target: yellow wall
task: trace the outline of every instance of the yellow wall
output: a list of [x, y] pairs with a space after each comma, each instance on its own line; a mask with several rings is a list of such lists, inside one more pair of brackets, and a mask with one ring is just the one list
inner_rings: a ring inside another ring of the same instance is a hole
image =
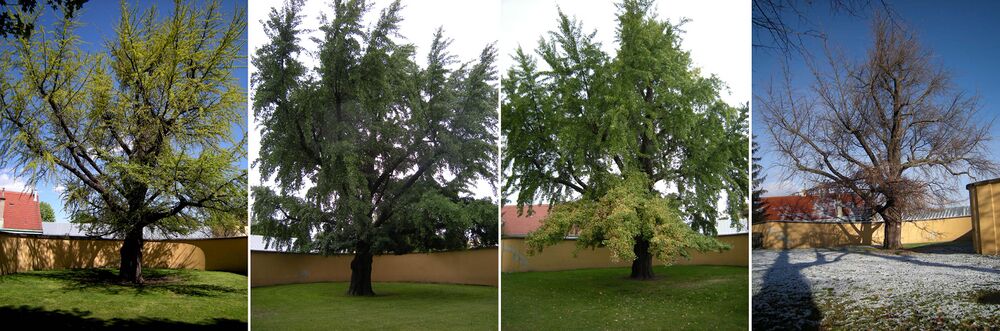
[[[25, 235], [0, 233], [0, 274], [5, 274], [35, 270], [78, 268], [117, 267], [120, 261], [119, 250], [122, 242], [118, 240], [71, 238], [36, 235]], [[175, 241], [147, 241], [144, 246], [143, 257], [144, 268], [179, 268], [209, 270], [221, 270], [246, 273], [246, 251], [247, 239], [243, 237], [222, 239]], [[240, 268], [239, 259], [234, 252], [242, 248], [242, 268]]]
[[974, 183], [967, 186], [970, 192], [970, 198], [973, 217], [975, 250], [981, 254], [1000, 255], [1000, 208], [1000, 181], [996, 180]]
[[[959, 240], [972, 240], [972, 224], [971, 217], [962, 217], [932, 220], [928, 220], [908, 222], [903, 223], [902, 230], [902, 243], [906, 244], [911, 243], [947, 242]], [[879, 232], [879, 237], [877, 241], [881, 243], [885, 233]]]
[[233, 238], [207, 239], [179, 240], [172, 240], [167, 242], [181, 243], [193, 245], [199, 248], [204, 252], [205, 270], [224, 271], [238, 273], [246, 275], [248, 266], [248, 242], [247, 237], [237, 237]]
[[[760, 236], [763, 248], [772, 249], [814, 248], [833, 247], [853, 245], [881, 245], [884, 238], [884, 231], [881, 223], [819, 223], [797, 222], [765, 222], [752, 225], [752, 231], [755, 236]], [[972, 222], [970, 217], [960, 217], [943, 219], [904, 222], [902, 226], [901, 240], [903, 244], [937, 242], [946, 242], [958, 240], [971, 240], [972, 234]]]
[[[527, 255], [527, 246], [523, 238], [504, 238], [501, 243], [502, 255], [502, 272], [548, 271], [591, 268], [624, 267], [631, 265], [631, 261], [612, 262], [610, 252], [607, 248], [581, 249], [574, 255], [576, 248], [576, 240], [567, 240], [552, 246], [547, 247], [540, 253], [533, 255]], [[719, 253], [693, 253], [690, 261], [682, 258], [673, 264], [692, 265], [724, 265], [747, 266], [749, 261], [749, 246], [747, 234], [719, 235], [719, 240], [733, 246], [730, 250]], [[663, 261], [653, 261], [658, 265], [662, 265]]]
[[[468, 284], [497, 286], [497, 250], [493, 248], [462, 251], [374, 256], [372, 277], [375, 282], [412, 282]], [[325, 256], [317, 254], [310, 254], [251, 251], [251, 260], [253, 271], [250, 276], [252, 286], [339, 281], [350, 281], [350, 266], [352, 255], [339, 255]]]

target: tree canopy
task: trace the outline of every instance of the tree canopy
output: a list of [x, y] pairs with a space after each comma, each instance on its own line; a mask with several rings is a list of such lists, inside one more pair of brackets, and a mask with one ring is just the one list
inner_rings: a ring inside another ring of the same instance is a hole
[[752, 187], [751, 196], [751, 219], [753, 223], [757, 223], [764, 222], [767, 217], [767, 202], [763, 201], [763, 196], [768, 191], [763, 187], [766, 180], [766, 175], [763, 167], [760, 163], [762, 159], [760, 149], [755, 137], [752, 143], [751, 172], [751, 183]]
[[992, 157], [987, 143], [990, 139], [990, 123], [978, 119], [979, 104], [976, 96], [959, 89], [953, 84], [950, 73], [937, 63], [935, 55], [923, 46], [902, 22], [881, 14], [872, 20], [872, 44], [858, 61], [846, 55], [829, 51], [823, 61], [828, 67], [815, 64], [815, 60], [808, 61], [812, 75], [807, 89], [793, 84], [787, 71], [784, 80], [759, 97], [761, 113], [777, 154], [786, 168], [821, 186], [850, 194], [863, 202], [864, 207], [885, 222], [885, 247], [895, 249], [901, 247], [901, 224], [905, 215], [953, 201], [949, 195], [961, 187], [959, 179], [996, 175], [1000, 169]]
[[[35, 15], [46, 6], [38, 7], [40, 1], [36, 0], [17, 0], [15, 1], [4, 1], [0, 2], [0, 37], [29, 37], [34, 30], [35, 21], [30, 18]], [[53, 10], [61, 13], [64, 19], [69, 19], [73, 17], [88, 0], [44, 0], [45, 5]]]
[[[245, 134], [235, 139], [230, 130], [245, 119], [245, 93], [232, 73], [241, 54], [246, 25], [244, 12], [238, 11], [229, 19], [224, 18], [216, 1], [200, 5], [176, 2], [169, 17], [160, 17], [155, 7], [140, 13], [123, 3], [114, 37], [105, 41], [103, 51], [88, 52], [80, 47], [85, 42], [74, 32], [80, 22], [62, 15], [51, 27], [34, 23], [35, 31], [27, 36], [5, 40], [0, 55], [0, 148], [5, 165], [16, 169], [31, 182], [44, 181], [56, 182], [66, 187], [61, 197], [74, 222], [85, 224], [93, 235], [115, 234], [125, 238], [122, 256], [123, 277], [141, 283], [142, 229], [150, 227], [166, 233], [185, 233], [206, 224], [229, 222], [236, 228], [246, 223], [246, 170], [238, 165], [246, 159]], [[28, 22], [41, 20], [38, 12]]]
[[690, 229], [714, 236], [718, 219], [727, 219], [739, 229], [747, 217], [748, 107], [732, 107], [718, 98], [725, 85], [715, 76], [704, 77], [692, 64], [689, 52], [681, 49], [680, 25], [656, 18], [651, 0], [627, 0], [619, 5], [616, 54], [607, 54], [580, 23], [560, 12], [558, 28], [540, 41], [533, 56], [519, 48], [502, 86], [503, 170], [507, 175], [503, 188], [505, 196], [513, 195], [519, 207], [544, 200], [555, 206], [549, 218], [530, 239], [539, 248], [563, 237], [572, 226], [581, 230], [581, 246], [608, 245], [619, 258], [628, 259], [636, 256], [630, 244], [652, 241], [653, 254], [665, 260], [687, 253], [683, 248], [716, 249], [723, 247], [713, 240], [700, 240]]
[[470, 190], [476, 181], [493, 181], [495, 177], [497, 96], [494, 46], [487, 44], [477, 59], [462, 62], [447, 50], [451, 40], [438, 28], [423, 65], [418, 63], [415, 46], [398, 39], [401, 5], [397, 0], [382, 10], [377, 20], [367, 29], [362, 18], [373, 7], [362, 0], [333, 1], [333, 16], [321, 24], [316, 68], [308, 68], [302, 62], [300, 1], [291, 1], [280, 9], [273, 9], [265, 26], [269, 43], [257, 50], [252, 62], [258, 71], [252, 76], [254, 116], [260, 124], [262, 135], [260, 157], [256, 162], [263, 178], [273, 180], [273, 185], [253, 187], [253, 233], [266, 236], [277, 246], [307, 251], [355, 253], [358, 265], [352, 264], [355, 276], [368, 273], [368, 281], [352, 279], [352, 294], [370, 295], [370, 255], [496, 245], [496, 206], [490, 199], [475, 199]]
[[55, 222], [55, 216], [54, 211], [50, 204], [44, 201], [39, 203], [40, 213], [41, 218], [43, 222]]

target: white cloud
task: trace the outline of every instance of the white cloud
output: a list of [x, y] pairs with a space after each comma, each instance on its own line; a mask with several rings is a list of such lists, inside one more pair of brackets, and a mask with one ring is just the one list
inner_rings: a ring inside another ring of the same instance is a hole
[[57, 185], [51, 189], [53, 191], [60, 194], [65, 191], [66, 187], [65, 186], [60, 184], [61, 185]]
[[28, 191], [29, 187], [27, 182], [18, 177], [12, 176], [10, 169], [2, 169], [0, 172], [0, 188], [12, 191], [20, 192], [24, 192]]

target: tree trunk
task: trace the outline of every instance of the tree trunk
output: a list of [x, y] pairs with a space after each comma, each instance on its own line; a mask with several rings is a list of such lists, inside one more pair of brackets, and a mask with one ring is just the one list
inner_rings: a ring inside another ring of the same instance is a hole
[[375, 294], [372, 289], [372, 271], [373, 255], [369, 246], [364, 243], [359, 243], [351, 263], [351, 268], [352, 272], [348, 295], [353, 296], [374, 296]]
[[637, 238], [634, 247], [634, 252], [637, 258], [633, 261], [630, 279], [643, 280], [649, 280], [654, 278], [653, 269], [652, 256], [649, 251], [649, 241], [641, 238]]
[[121, 259], [119, 273], [119, 278], [123, 281], [135, 284], [142, 284], [144, 280], [142, 276], [142, 251], [144, 242], [143, 237], [143, 228], [139, 227], [128, 232], [125, 237], [120, 252]]
[[901, 221], [897, 219], [886, 219], [884, 223], [884, 233], [885, 235], [883, 243], [883, 247], [886, 249], [899, 249], [903, 248], [901, 242]]
[[888, 249], [902, 249], [901, 238], [902, 213], [895, 206], [891, 204], [894, 199], [889, 199], [890, 203], [880, 215], [883, 220], [884, 233], [883, 248]]

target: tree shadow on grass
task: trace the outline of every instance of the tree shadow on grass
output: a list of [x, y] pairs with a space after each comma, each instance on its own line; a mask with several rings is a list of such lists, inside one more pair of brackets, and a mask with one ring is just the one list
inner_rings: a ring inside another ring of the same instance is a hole
[[236, 293], [245, 292], [237, 288], [208, 284], [188, 284], [192, 277], [191, 273], [181, 270], [159, 269], [148, 269], [143, 272], [145, 283], [141, 285], [136, 285], [120, 281], [116, 272], [110, 269], [70, 269], [31, 274], [32, 276], [62, 281], [67, 291], [97, 290], [112, 294], [134, 292], [139, 295], [162, 292], [171, 292], [175, 294], [187, 296], [210, 297], [217, 296], [227, 293]]
[[247, 330], [247, 322], [231, 319], [212, 319], [199, 324], [182, 322], [158, 318], [110, 319], [106, 320], [92, 317], [90, 311], [76, 310], [47, 310], [42, 307], [23, 306], [0, 306], [0, 320], [5, 321], [4, 325], [16, 329], [26, 328], [45, 330], [192, 330]]

